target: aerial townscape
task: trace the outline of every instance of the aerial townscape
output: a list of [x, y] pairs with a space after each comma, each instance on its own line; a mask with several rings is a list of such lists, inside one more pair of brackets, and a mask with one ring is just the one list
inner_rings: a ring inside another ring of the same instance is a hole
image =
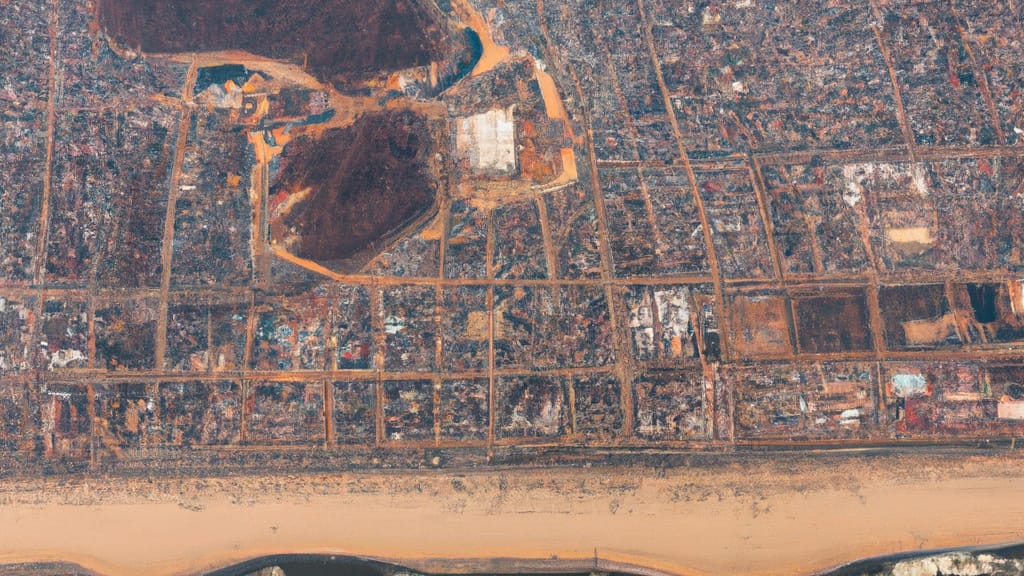
[[[952, 467], [984, 457], [1019, 469], [1018, 441], [1024, 440], [1024, 3], [953, 0], [305, 0], [0, 0], [0, 483], [106, 481], [275, 475], [483, 471], [618, 467], [648, 470], [765, 465], [796, 457], [801, 474], [817, 473], [799, 454], [821, 454], [823, 468], [849, 450], [886, 458], [941, 452]], [[76, 573], [18, 564], [25, 575]]]

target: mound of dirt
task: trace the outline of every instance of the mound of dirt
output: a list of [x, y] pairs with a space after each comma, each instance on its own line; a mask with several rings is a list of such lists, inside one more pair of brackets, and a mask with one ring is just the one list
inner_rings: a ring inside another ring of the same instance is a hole
[[451, 37], [439, 13], [418, 0], [176, 0], [98, 0], [98, 21], [108, 34], [124, 44], [148, 52], [183, 52], [237, 49], [276, 59], [306, 60], [309, 71], [322, 80], [340, 84], [380, 71], [400, 69], [429, 64], [431, 60], [440, 60]]
[[434, 149], [426, 118], [409, 111], [391, 111], [366, 115], [347, 128], [330, 130], [315, 142], [301, 137], [286, 146], [279, 175], [271, 190], [272, 195], [310, 189], [309, 194], [271, 225], [275, 240], [291, 239], [291, 250], [299, 257], [326, 263], [349, 260], [364, 252], [380, 249], [386, 239], [435, 207], [437, 187], [427, 165], [427, 159]]

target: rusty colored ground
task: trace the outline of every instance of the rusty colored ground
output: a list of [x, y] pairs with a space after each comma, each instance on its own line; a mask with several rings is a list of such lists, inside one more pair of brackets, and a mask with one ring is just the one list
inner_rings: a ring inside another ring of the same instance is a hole
[[281, 176], [270, 192], [272, 196], [279, 191], [296, 192], [307, 188], [312, 189], [307, 198], [299, 201], [278, 223], [272, 222], [275, 240], [286, 235], [296, 234], [294, 253], [301, 258], [325, 262], [344, 260], [373, 246], [430, 210], [435, 204], [438, 192], [428, 171], [424, 157], [431, 148], [427, 124], [424, 118], [407, 111], [366, 114], [351, 127], [328, 131], [320, 140], [298, 138], [283, 152]]
[[97, 7], [98, 20], [105, 30], [124, 44], [150, 52], [199, 52], [238, 49], [269, 57], [303, 63], [321, 80], [336, 83], [365, 77], [376, 72], [425, 65], [442, 58], [449, 41], [447, 29], [438, 14], [415, 0], [384, 0], [369, 2], [354, 0], [311, 0], [303, 2], [220, 0], [189, 0], [170, 2], [151, 0], [99, 0]]

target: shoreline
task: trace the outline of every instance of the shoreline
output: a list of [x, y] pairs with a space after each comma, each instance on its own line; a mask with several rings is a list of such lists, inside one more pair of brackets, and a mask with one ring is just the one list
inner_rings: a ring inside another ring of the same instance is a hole
[[593, 468], [395, 471], [391, 473], [287, 474], [196, 479], [94, 477], [12, 481], [0, 484], [0, 520], [9, 534], [0, 541], [0, 562], [73, 561], [104, 576], [136, 574], [173, 575], [200, 574], [253, 558], [276, 554], [331, 554], [360, 557], [426, 571], [467, 572], [502, 558], [525, 562], [571, 561], [592, 566], [594, 558], [641, 567], [663, 574], [814, 574], [867, 558], [922, 550], [1001, 545], [1024, 540], [1024, 482], [1020, 478], [1020, 457], [902, 455], [898, 457], [798, 459], [727, 464], [706, 468]]

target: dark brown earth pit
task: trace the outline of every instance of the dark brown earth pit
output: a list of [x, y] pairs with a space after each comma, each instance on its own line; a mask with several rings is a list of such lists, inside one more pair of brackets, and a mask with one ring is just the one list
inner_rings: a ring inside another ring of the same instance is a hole
[[304, 63], [313, 75], [338, 86], [369, 77], [375, 73], [421, 66], [440, 60], [454, 48], [458, 51], [468, 49], [463, 34], [452, 34], [438, 9], [430, 3], [420, 0], [201, 0], [98, 0], [97, 17], [104, 30], [124, 45], [151, 53], [232, 50], [244, 50], [261, 56]]
[[[357, 269], [399, 233], [423, 221], [436, 209], [438, 189], [430, 164], [438, 146], [430, 121], [410, 111], [388, 111], [365, 115], [349, 127], [329, 130], [316, 141], [303, 136], [287, 144], [281, 158], [281, 168], [270, 192], [272, 240], [300, 258], [312, 260], [342, 272]], [[294, 193], [300, 200], [289, 200]]]

